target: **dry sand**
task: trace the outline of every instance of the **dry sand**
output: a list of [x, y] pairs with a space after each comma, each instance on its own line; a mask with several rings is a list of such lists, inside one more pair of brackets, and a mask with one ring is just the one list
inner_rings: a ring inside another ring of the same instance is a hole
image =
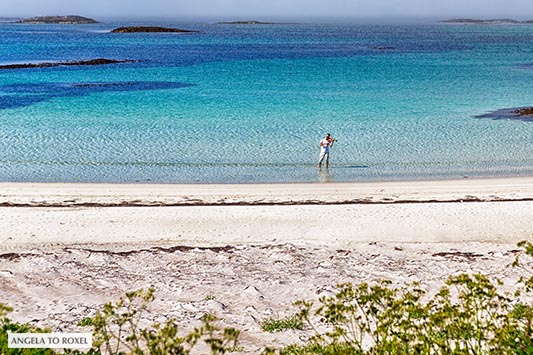
[[237, 327], [243, 331], [241, 342], [245, 353], [257, 353], [266, 345], [282, 345], [298, 341], [309, 332], [296, 330], [271, 335], [260, 330], [263, 319], [287, 316], [296, 309], [290, 305], [297, 299], [314, 299], [330, 293], [338, 282], [361, 282], [381, 278], [392, 279], [396, 285], [417, 280], [429, 291], [438, 288], [448, 275], [461, 272], [482, 272], [504, 279], [504, 289], [512, 290], [521, 271], [510, 266], [519, 253], [516, 242], [529, 238], [533, 230], [533, 178], [502, 179], [344, 184], [222, 185], [133, 185], [0, 183], [0, 301], [15, 308], [14, 319], [60, 330], [77, 331], [76, 320], [92, 314], [104, 302], [116, 299], [126, 291], [152, 286], [157, 289], [157, 299], [145, 319], [159, 321], [175, 316], [184, 329], [191, 328], [205, 311], [221, 317], [221, 325]]

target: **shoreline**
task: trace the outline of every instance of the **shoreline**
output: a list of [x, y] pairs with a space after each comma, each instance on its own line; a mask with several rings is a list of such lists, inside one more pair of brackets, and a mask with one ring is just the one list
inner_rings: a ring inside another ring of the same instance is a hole
[[381, 242], [416, 243], [457, 243], [468, 242], [513, 243], [529, 238], [533, 230], [533, 177], [498, 179], [479, 179], [412, 182], [234, 185], [142, 185], [15, 183], [0, 183], [0, 250], [20, 250], [45, 245], [94, 245], [105, 248], [120, 245], [126, 248], [138, 245], [174, 245], [203, 246], [292, 244], [303, 246], [334, 248], [349, 248], [362, 243]]
[[0, 182], [0, 207], [93, 207], [210, 206], [240, 205], [244, 206], [309, 205], [374, 204], [415, 203], [490, 202], [533, 201], [533, 177], [523, 177], [433, 180], [338, 183], [290, 183], [268, 184], [144, 184], [100, 183], [42, 183], [20, 182]]

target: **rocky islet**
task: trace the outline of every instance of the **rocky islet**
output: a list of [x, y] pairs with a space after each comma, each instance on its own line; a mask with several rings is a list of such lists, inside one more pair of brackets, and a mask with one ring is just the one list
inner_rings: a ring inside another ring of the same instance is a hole
[[136, 62], [136, 60], [125, 59], [125, 60], [108, 59], [104, 58], [99, 58], [95, 59], [88, 60], [70, 61], [47, 62], [37, 63], [21, 63], [0, 65], [0, 69], [4, 70], [15, 69], [41, 68], [57, 67], [62, 66], [83, 66], [100, 65], [104, 65]]
[[33, 17], [25, 19], [18, 21], [19, 23], [32, 24], [94, 24], [99, 22], [95, 20], [90, 18], [76, 15], [69, 15], [67, 16], [41, 16]]
[[113, 29], [110, 33], [195, 33], [199, 31], [192, 30], [173, 28], [153, 26], [130, 26], [128, 27], [121, 27]]

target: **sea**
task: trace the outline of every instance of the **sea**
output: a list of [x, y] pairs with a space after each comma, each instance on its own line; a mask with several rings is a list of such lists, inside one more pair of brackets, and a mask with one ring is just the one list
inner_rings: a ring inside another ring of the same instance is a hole
[[[240, 25], [188, 19], [159, 21], [117, 20], [88, 25], [47, 25], [0, 23], [0, 65], [83, 60], [107, 58], [134, 62], [94, 66], [69, 66], [0, 70], [0, 182], [210, 183], [263, 183], [342, 182], [512, 176], [533, 175], [533, 118], [488, 114], [495, 111], [533, 105], [533, 25], [478, 25], [441, 23], [435, 20], [399, 21], [309, 21], [304, 19], [288, 23]], [[110, 33], [115, 27], [136, 25], [156, 25], [200, 31], [195, 33]], [[318, 169], [319, 142], [329, 132], [336, 140], [331, 152], [329, 168]]]

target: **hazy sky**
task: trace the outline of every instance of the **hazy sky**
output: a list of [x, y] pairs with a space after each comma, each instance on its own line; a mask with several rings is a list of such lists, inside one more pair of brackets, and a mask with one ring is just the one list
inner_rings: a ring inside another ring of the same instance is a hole
[[499, 17], [533, 18], [533, 0], [528, 0], [0, 0], [0, 16], [19, 16], [75, 14], [97, 17], [136, 16], [195, 17], [199, 16], [212, 17], [244, 17], [265, 18], [270, 16], [305, 17], [339, 16], [344, 17], [423, 17], [427, 16], [446, 17], [454, 16]]

